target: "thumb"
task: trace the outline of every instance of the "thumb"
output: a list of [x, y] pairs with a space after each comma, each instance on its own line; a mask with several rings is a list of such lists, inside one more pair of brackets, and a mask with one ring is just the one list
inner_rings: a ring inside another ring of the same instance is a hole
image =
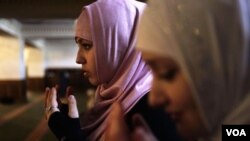
[[135, 127], [139, 127], [143, 129], [144, 129], [145, 132], [151, 132], [151, 130], [149, 126], [143, 117], [139, 114], [135, 114], [132, 118], [134, 128]]
[[135, 128], [135, 129], [132, 135], [133, 140], [148, 141], [157, 141], [156, 137], [155, 137], [150, 128], [142, 116], [138, 114], [135, 114], [133, 117], [133, 124]]
[[75, 97], [73, 95], [69, 95], [68, 99], [68, 103], [69, 109], [68, 116], [72, 118], [78, 118], [79, 116], [77, 107], [77, 103]]

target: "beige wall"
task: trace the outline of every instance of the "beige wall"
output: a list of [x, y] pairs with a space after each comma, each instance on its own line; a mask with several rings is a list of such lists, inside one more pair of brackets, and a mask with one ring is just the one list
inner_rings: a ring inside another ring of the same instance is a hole
[[25, 48], [24, 53], [25, 61], [27, 69], [27, 73], [28, 77], [43, 77], [44, 75], [44, 60], [43, 53], [41, 49], [26, 45]]
[[23, 57], [20, 52], [21, 52], [22, 48], [20, 47], [20, 43], [18, 39], [15, 37], [4, 35], [0, 35], [0, 80], [11, 80], [22, 79], [23, 76], [22, 71], [22, 57]]

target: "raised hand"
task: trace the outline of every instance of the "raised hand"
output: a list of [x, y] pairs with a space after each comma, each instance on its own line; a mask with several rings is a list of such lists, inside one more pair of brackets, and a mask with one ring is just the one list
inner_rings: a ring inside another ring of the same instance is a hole
[[117, 102], [118, 103], [114, 103], [112, 107], [111, 112], [108, 118], [107, 129], [105, 135], [105, 141], [129, 141], [130, 139], [130, 138], [127, 127], [124, 120], [123, 115], [123, 111], [121, 105]]
[[151, 131], [151, 130], [144, 120], [142, 116], [138, 114], [134, 115], [133, 118], [133, 129], [135, 129], [131, 132], [129, 132], [127, 126], [126, 126], [123, 114], [124, 113], [120, 104], [118, 103], [114, 103], [112, 107], [111, 112], [109, 116], [106, 133], [105, 134], [105, 141], [111, 141], [115, 140], [124, 141], [157, 141], [157, 140]]
[[[49, 125], [50, 129], [59, 140], [76, 141], [84, 140], [85, 136], [81, 133], [79, 117], [76, 100], [70, 88], [67, 88], [66, 97], [65, 104], [61, 103], [61, 102], [57, 95], [57, 87], [52, 87], [54, 88], [46, 88], [45, 93], [45, 115]], [[68, 109], [66, 110], [61, 109], [65, 106]]]
[[57, 98], [56, 89], [54, 86], [53, 88], [49, 89], [51, 88], [46, 88], [45, 93], [45, 116], [47, 120], [48, 120], [51, 114], [57, 111], [59, 111], [58, 106]]
[[[58, 96], [57, 95], [57, 90], [58, 86], [56, 86], [51, 88], [46, 88], [45, 93], [45, 116], [47, 120], [48, 120], [52, 113], [57, 112], [57, 111], [60, 112], [60, 108], [62, 108], [61, 106], [63, 105], [60, 100]], [[75, 97], [73, 96], [71, 87], [68, 87], [66, 93], [67, 101], [66, 101], [68, 105], [67, 108], [68, 116], [71, 118], [78, 118], [79, 116], [77, 107], [77, 103]]]
[[141, 141], [157, 141], [157, 140], [153, 134], [151, 130], [147, 124], [146, 122], [141, 115], [137, 114], [133, 116], [133, 120], [134, 130], [131, 136], [132, 139], [130, 140], [136, 141], [140, 140]]

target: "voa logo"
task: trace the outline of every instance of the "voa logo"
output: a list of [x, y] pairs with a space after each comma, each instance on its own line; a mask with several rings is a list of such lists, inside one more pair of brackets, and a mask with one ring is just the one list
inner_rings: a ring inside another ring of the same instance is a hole
[[228, 136], [246, 136], [246, 133], [244, 129], [226, 129], [226, 132]]

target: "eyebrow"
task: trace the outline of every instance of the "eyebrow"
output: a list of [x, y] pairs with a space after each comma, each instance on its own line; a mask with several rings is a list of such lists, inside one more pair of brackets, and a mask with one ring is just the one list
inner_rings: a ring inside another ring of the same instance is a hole
[[149, 60], [144, 59], [145, 63], [150, 66], [151, 69], [156, 69], [156, 64], [153, 62], [155, 61]]
[[163, 67], [163, 65], [169, 68], [170, 68], [174, 67], [179, 68], [179, 66], [174, 60], [170, 58], [166, 59], [163, 60], [165, 60], [164, 63], [163, 63], [161, 58], [157, 58], [154, 60], [150, 60], [152, 59], [146, 60], [145, 59], [146, 64], [148, 64], [153, 69], [161, 68], [162, 65]]
[[83, 42], [89, 44], [93, 44], [93, 42], [89, 40], [84, 39], [79, 37], [75, 37], [75, 41], [76, 43]]
[[150, 60], [145, 60], [146, 64], [150, 65], [150, 66], [154, 65], [154, 61]]

